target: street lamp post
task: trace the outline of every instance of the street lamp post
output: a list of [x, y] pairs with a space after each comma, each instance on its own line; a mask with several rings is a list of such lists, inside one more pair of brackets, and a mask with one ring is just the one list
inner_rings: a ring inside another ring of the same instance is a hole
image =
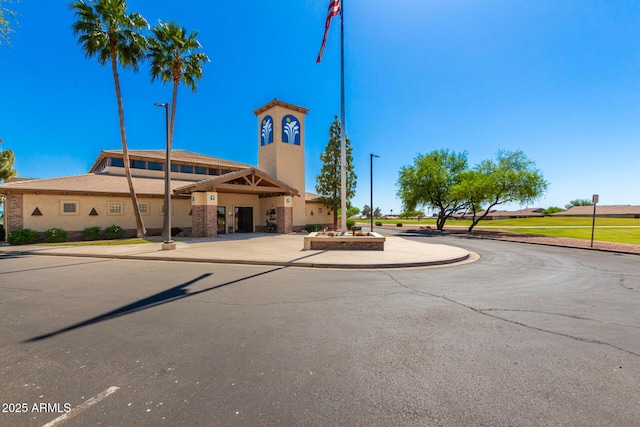
[[169, 103], [156, 103], [155, 106], [164, 107], [166, 119], [166, 148], [165, 171], [165, 185], [164, 208], [164, 219], [163, 223], [165, 227], [164, 231], [165, 239], [162, 246], [162, 250], [172, 250], [176, 248], [176, 244], [171, 237], [171, 199], [170, 195], [171, 189], [170, 183], [171, 179], [170, 175], [171, 173], [171, 139], [169, 123]]
[[373, 158], [379, 158], [380, 156], [370, 153], [370, 220], [371, 232], [373, 232], [373, 199], [373, 168], [372, 170], [373, 162]]

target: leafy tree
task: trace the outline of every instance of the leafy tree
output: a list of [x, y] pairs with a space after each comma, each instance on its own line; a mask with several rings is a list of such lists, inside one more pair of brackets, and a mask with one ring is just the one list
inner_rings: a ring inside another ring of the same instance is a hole
[[362, 215], [367, 216], [365, 217], [370, 217], [371, 213], [371, 207], [368, 205], [366, 203], [362, 209]]
[[13, 150], [6, 150], [0, 151], [0, 180], [6, 181], [8, 179], [15, 177], [17, 173], [13, 168], [15, 160]]
[[399, 217], [402, 218], [423, 217], [425, 216], [425, 215], [423, 211], [413, 209], [415, 210], [407, 210], [399, 214]]
[[542, 211], [542, 215], [544, 216], [548, 216], [558, 212], [563, 212], [565, 209], [558, 207], [556, 207], [552, 206]]
[[79, 0], [70, 5], [76, 16], [77, 20], [72, 26], [74, 34], [79, 37], [78, 41], [87, 57], [97, 57], [99, 64], [103, 66], [110, 63], [114, 80], [117, 102], [125, 171], [134, 210], [138, 238], [143, 237], [146, 233], [131, 176], [129, 156], [126, 137], [122, 97], [118, 73], [118, 63], [124, 68], [131, 67], [134, 71], [138, 71], [138, 64], [144, 59], [147, 46], [147, 40], [140, 32], [143, 28], [148, 28], [148, 23], [139, 13], [127, 13], [125, 0], [95, 0], [88, 3], [83, 0]]
[[382, 216], [381, 209], [378, 207], [377, 206], [374, 210], [373, 214], [374, 218], [380, 218]]
[[11, 27], [10, 19], [12, 19], [15, 23], [17, 14], [16, 12], [4, 6], [3, 3], [10, 3], [12, 0], [0, 0], [0, 46], [4, 44], [6, 45], [10, 45], [10, 35], [13, 31]]
[[[340, 162], [341, 152], [341, 126], [336, 114], [329, 130], [329, 140], [326, 146], [325, 151], [320, 157], [323, 163], [320, 174], [316, 178], [317, 182], [315, 188], [321, 199], [324, 205], [328, 207], [333, 213], [334, 226], [337, 230], [338, 214], [341, 203], [341, 166]], [[350, 199], [354, 197], [357, 177], [353, 169], [352, 148], [350, 144], [350, 140], [346, 137], [346, 196], [347, 204], [349, 204]]]
[[572, 200], [569, 202], [570, 203], [565, 205], [565, 209], [569, 209], [575, 206], [593, 206], [593, 204], [591, 200], [585, 199], [574, 199], [576, 200]]
[[467, 152], [458, 154], [442, 149], [433, 151], [425, 155], [418, 155], [414, 160], [414, 164], [401, 168], [397, 184], [399, 188], [397, 195], [402, 200], [404, 211], [413, 210], [420, 206], [427, 206], [437, 210], [437, 229], [442, 230], [447, 219], [452, 215], [467, 206], [468, 202], [459, 189], [463, 174], [467, 169]]
[[[151, 73], [152, 81], [160, 79], [163, 84], [170, 82], [173, 84], [169, 138], [169, 148], [171, 148], [173, 139], [177, 102], [178, 88], [181, 82], [191, 89], [194, 94], [197, 89], [196, 80], [201, 80], [203, 72], [202, 65], [209, 60], [208, 56], [200, 52], [201, 46], [196, 38], [198, 33], [194, 31], [187, 36], [187, 29], [171, 22], [159, 22], [152, 30], [153, 35], [149, 40], [149, 51], [147, 55], [151, 62]], [[169, 210], [167, 209], [164, 216], [163, 225], [164, 233], [166, 236], [169, 220]]]
[[[485, 218], [494, 206], [517, 202], [521, 204], [531, 203], [541, 197], [548, 187], [548, 183], [532, 161], [521, 151], [510, 152], [505, 150], [499, 150], [496, 160], [485, 160], [478, 165], [470, 172], [463, 175], [461, 194], [466, 195], [469, 207], [473, 213], [473, 220], [468, 231], [472, 231], [479, 221]], [[487, 205], [482, 215], [478, 217], [476, 215], [480, 205], [486, 203]]]
[[347, 209], [347, 218], [349, 218], [357, 215], [361, 213], [360, 209], [354, 206], [352, 206]]

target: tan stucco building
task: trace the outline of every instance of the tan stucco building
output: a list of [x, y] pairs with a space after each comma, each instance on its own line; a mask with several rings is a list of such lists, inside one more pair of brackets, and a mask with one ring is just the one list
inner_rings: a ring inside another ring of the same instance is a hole
[[[210, 237], [221, 233], [260, 232], [268, 221], [277, 224], [278, 232], [287, 233], [303, 229], [306, 224], [329, 225], [332, 221], [331, 211], [323, 206], [316, 195], [305, 192], [304, 122], [308, 109], [274, 100], [254, 111], [258, 119], [258, 167], [181, 150], [174, 150], [171, 157], [172, 225], [195, 237]], [[77, 239], [85, 228], [96, 226], [103, 228], [116, 224], [134, 235], [136, 228], [132, 202], [124, 173], [123, 155], [121, 150], [106, 150], [101, 152], [87, 174], [54, 178], [16, 181], [0, 185], [0, 194], [6, 195], [5, 226], [8, 232], [20, 228], [27, 228], [42, 232], [54, 227], [65, 229], [70, 233], [70, 238]], [[159, 235], [162, 230], [164, 200], [165, 150], [129, 150], [131, 173], [144, 223], [150, 235]]]

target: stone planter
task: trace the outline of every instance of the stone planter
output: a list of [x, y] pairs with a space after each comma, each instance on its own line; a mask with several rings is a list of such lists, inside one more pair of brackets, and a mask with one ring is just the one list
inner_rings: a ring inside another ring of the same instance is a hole
[[304, 237], [304, 250], [370, 250], [383, 251], [384, 247], [385, 237], [377, 233], [359, 233], [359, 235], [348, 234], [342, 235], [338, 235], [338, 233], [331, 233], [313, 232]]

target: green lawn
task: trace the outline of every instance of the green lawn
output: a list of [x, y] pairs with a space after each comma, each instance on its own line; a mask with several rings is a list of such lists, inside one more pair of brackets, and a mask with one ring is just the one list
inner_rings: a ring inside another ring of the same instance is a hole
[[[600, 228], [596, 227], [594, 235], [594, 241], [601, 241], [634, 244], [640, 245], [640, 228]], [[507, 231], [525, 234], [539, 235], [555, 237], [565, 237], [591, 240], [591, 228], [536, 228], [508, 229]]]
[[[526, 218], [502, 220], [488, 220], [482, 221], [475, 227], [479, 229], [488, 228], [493, 229], [497, 228], [506, 231], [525, 234], [531, 234], [555, 237], [567, 237], [591, 240], [591, 232], [592, 218], [584, 217], [573, 218], [569, 217], [538, 217], [536, 218]], [[640, 244], [640, 219], [632, 218], [596, 218], [596, 226], [594, 240], [621, 243]], [[419, 221], [399, 219], [377, 220], [387, 225], [395, 225], [400, 222], [406, 225], [428, 225], [434, 227], [437, 222], [433, 217]], [[472, 222], [468, 220], [450, 220], [445, 223], [445, 229], [449, 227], [468, 227]], [[614, 228], [616, 227], [633, 227], [631, 228]]]

